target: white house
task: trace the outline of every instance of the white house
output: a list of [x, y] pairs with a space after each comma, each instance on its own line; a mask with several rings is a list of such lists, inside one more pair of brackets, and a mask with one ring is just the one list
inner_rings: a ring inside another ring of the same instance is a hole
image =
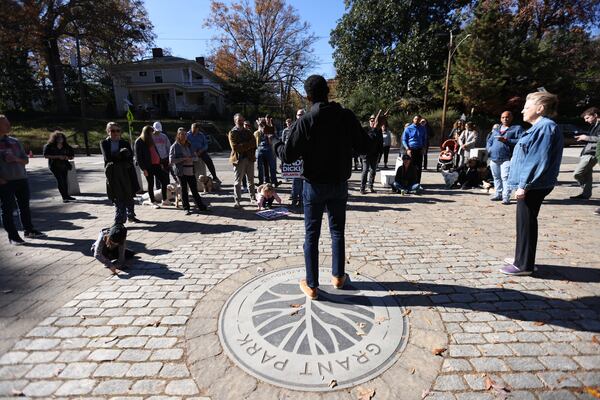
[[111, 67], [117, 112], [121, 115], [125, 114], [129, 103], [133, 104], [132, 111], [136, 112], [147, 112], [153, 116], [168, 116], [175, 117], [191, 115], [197, 117], [209, 117], [215, 114], [221, 114], [224, 110], [224, 94], [222, 88], [222, 80], [206, 68], [203, 57], [197, 57], [195, 61], [173, 56], [164, 56], [161, 48], [153, 48], [153, 58], [130, 63], [115, 65]]

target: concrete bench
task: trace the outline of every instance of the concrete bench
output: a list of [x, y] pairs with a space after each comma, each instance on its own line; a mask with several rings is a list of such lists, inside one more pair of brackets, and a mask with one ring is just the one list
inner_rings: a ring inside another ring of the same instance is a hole
[[386, 187], [390, 187], [393, 182], [394, 182], [395, 178], [395, 171], [389, 170], [383, 170], [381, 171], [380, 172], [380, 182], [382, 186]]

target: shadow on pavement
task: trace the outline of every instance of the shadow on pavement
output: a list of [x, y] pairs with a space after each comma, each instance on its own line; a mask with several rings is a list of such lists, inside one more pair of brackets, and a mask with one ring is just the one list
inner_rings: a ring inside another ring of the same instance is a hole
[[[56, 237], [48, 237], [43, 239], [44, 243], [29, 241], [22, 247], [43, 248], [48, 248], [66, 251], [77, 251], [92, 258], [91, 247], [96, 238], [84, 239], [80, 239]], [[145, 244], [127, 239], [127, 247], [132, 250], [137, 254], [142, 253], [153, 256], [167, 254], [171, 252], [171, 250], [157, 249], [148, 249]], [[60, 243], [54, 243], [55, 241]]]
[[119, 272], [118, 278], [123, 279], [130, 279], [139, 276], [151, 276], [167, 280], [176, 280], [184, 276], [181, 272], [170, 270], [167, 265], [159, 263], [146, 261], [142, 261], [136, 260], [133, 265]]
[[545, 265], [536, 265], [538, 269], [531, 277], [536, 278], [550, 280], [559, 280], [575, 282], [594, 283], [600, 283], [600, 270], [596, 268], [576, 267], [552, 265]]
[[218, 224], [194, 222], [195, 215], [191, 215], [188, 220], [177, 220], [161, 222], [144, 221], [143, 223], [150, 226], [128, 226], [128, 230], [146, 230], [150, 232], [171, 233], [191, 233], [212, 234], [216, 234], [232, 232], [251, 232], [256, 231], [256, 229], [239, 225], [225, 224]]
[[[550, 324], [581, 331], [600, 332], [600, 318], [596, 310], [600, 309], [600, 296], [589, 296], [568, 300], [551, 298], [507, 288], [474, 288], [462, 286], [431, 283], [405, 282], [349, 282], [346, 290], [335, 293], [328, 293], [327, 300], [331, 302], [343, 304], [356, 301], [360, 304], [368, 297], [360, 294], [357, 290], [378, 291], [386, 290], [391, 293], [384, 297], [391, 297], [403, 306], [409, 307], [413, 306], [430, 307], [460, 308], [466, 310], [491, 313], [515, 320], [528, 321], [540, 326]], [[380, 297], [376, 298], [372, 304], [381, 304]]]

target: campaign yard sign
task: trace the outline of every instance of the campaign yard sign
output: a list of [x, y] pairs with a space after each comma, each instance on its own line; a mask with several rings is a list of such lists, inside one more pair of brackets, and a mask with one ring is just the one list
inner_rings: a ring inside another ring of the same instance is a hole
[[282, 177], [286, 179], [299, 178], [302, 176], [303, 170], [303, 161], [301, 160], [297, 160], [297, 161], [291, 164], [282, 164]]

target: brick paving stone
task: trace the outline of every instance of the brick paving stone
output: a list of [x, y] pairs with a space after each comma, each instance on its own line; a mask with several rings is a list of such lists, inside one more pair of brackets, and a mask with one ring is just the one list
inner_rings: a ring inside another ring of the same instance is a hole
[[177, 378], [188, 377], [190, 374], [187, 367], [185, 365], [177, 364], [165, 364], [161, 370], [159, 376], [166, 378]]
[[127, 372], [130, 369], [131, 365], [127, 363], [115, 362], [111, 362], [109, 363], [103, 363], [97, 368], [93, 374], [94, 377], [101, 377], [120, 378], [124, 376]]
[[96, 380], [86, 379], [76, 380], [66, 381], [55, 393], [56, 395], [61, 396], [65, 396], [84, 395], [90, 393], [96, 384]]
[[577, 397], [572, 393], [566, 390], [558, 390], [560, 391], [542, 392], [538, 394], [538, 398], [541, 400], [566, 400], [577, 399]]
[[30, 397], [49, 397], [60, 387], [62, 382], [58, 381], [43, 381], [38, 381], [29, 383], [23, 390], [23, 395]]
[[545, 365], [547, 369], [554, 370], [560, 370], [564, 371], [571, 370], [576, 370], [578, 367], [576, 363], [568, 357], [558, 356], [544, 356], [539, 358], [540, 362]]
[[523, 356], [538, 356], [547, 355], [547, 351], [542, 348], [539, 344], [531, 343], [512, 343], [507, 345], [513, 350], [516, 355]]
[[117, 359], [117, 358], [121, 352], [121, 350], [109, 349], [100, 349], [92, 352], [88, 357], [89, 360], [96, 361], [111, 361]]
[[90, 350], [67, 350], [62, 352], [61, 352], [55, 361], [60, 362], [70, 362], [83, 361], [87, 359], [90, 353]]
[[501, 376], [504, 381], [512, 388], [517, 389], [533, 389], [540, 388], [544, 386], [542, 382], [534, 375], [530, 373], [514, 373], [510, 374], [502, 374]]
[[490, 394], [486, 393], [477, 393], [468, 392], [464, 393], [457, 393], [456, 395], [456, 399], [459, 400], [493, 400], [494, 398], [495, 397]]
[[37, 351], [39, 352], [34, 352], [29, 355], [22, 363], [29, 364], [48, 363], [54, 361], [58, 356], [61, 353], [57, 351]]
[[182, 358], [184, 352], [183, 349], [174, 348], [172, 349], [161, 349], [153, 351], [150, 359], [154, 361], [155, 360], [160, 361], [173, 360], [177, 360]]
[[162, 362], [146, 362], [144, 363], [136, 363], [132, 364], [129, 370], [126, 374], [126, 376], [131, 377], [150, 377], [158, 374], [158, 373], [162, 367]]
[[508, 371], [508, 368], [506, 364], [502, 359], [491, 357], [484, 357], [480, 358], [471, 358], [470, 361], [474, 367], [478, 371]]
[[177, 342], [177, 338], [150, 338], [146, 344], [144, 348], [151, 349], [170, 348], [174, 346]]
[[129, 392], [129, 388], [132, 386], [133, 382], [129, 380], [124, 380], [114, 379], [101, 382], [98, 385], [93, 391], [92, 395], [105, 395], [128, 394]]
[[166, 381], [163, 380], [147, 379], [145, 380], [140, 380], [136, 381], [134, 385], [131, 387], [130, 394], [154, 394], [159, 393], [163, 391], [166, 385]]
[[90, 377], [95, 369], [99, 366], [95, 363], [85, 363], [81, 362], [79, 363], [72, 363], [66, 366], [62, 371], [59, 376], [60, 378], [67, 379], [77, 379]]
[[572, 358], [583, 368], [588, 370], [599, 369], [600, 367], [600, 355], [596, 355], [598, 356], [576, 356]]
[[477, 346], [478, 348], [484, 356], [509, 356], [514, 354], [507, 345], [503, 344], [485, 344]]
[[504, 360], [513, 371], [535, 371], [544, 369], [544, 365], [535, 358], [531, 357], [508, 357], [504, 359]]
[[39, 364], [29, 371], [25, 377], [29, 379], [36, 379], [53, 378], [58, 376], [64, 368], [65, 368], [66, 364], [60, 363], [54, 363], [50, 364]]
[[20, 351], [12, 351], [1, 356], [0, 359], [0, 365], [17, 364], [24, 360], [24, 359], [28, 357], [29, 353]]
[[0, 367], [0, 379], [7, 380], [12, 380], [22, 378], [28, 371], [32, 369], [32, 365], [9, 365], [7, 366]]
[[133, 337], [129, 337], [122, 339], [120, 339], [116, 345], [117, 347], [122, 348], [129, 348], [127, 349], [136, 348], [143, 348], [148, 340], [148, 339], [149, 338], [132, 336]]
[[449, 345], [449, 355], [452, 357], [476, 357], [481, 355], [480, 351], [476, 347], [472, 345]]
[[462, 378], [458, 375], [441, 375], [437, 377], [437, 378], [433, 387], [434, 390], [443, 391], [456, 391], [465, 389], [466, 387]]
[[538, 372], [537, 375], [547, 387], [554, 389], [561, 388], [574, 387], [578, 387], [582, 385], [571, 373], [559, 372]]
[[467, 360], [461, 359], [455, 359], [449, 358], [444, 360], [442, 367], [442, 372], [451, 372], [468, 371], [472, 370], [472, 367]]
[[187, 379], [183, 380], [174, 380], [169, 382], [164, 392], [169, 395], [193, 395], [198, 393], [198, 389], [195, 383], [192, 379]]

